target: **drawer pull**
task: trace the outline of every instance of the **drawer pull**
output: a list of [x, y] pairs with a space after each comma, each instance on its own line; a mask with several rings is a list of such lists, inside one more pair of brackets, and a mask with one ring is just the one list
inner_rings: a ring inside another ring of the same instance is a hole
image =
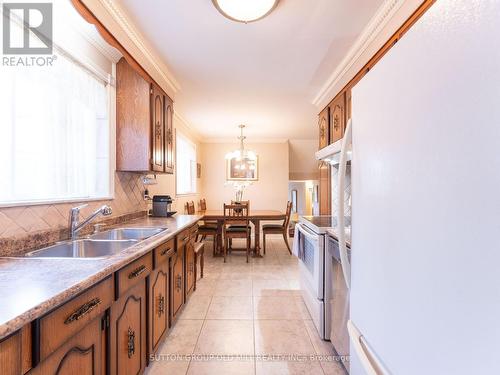
[[163, 250], [162, 250], [160, 254], [162, 256], [164, 256], [170, 249], [171, 251], [171, 248], [167, 248]]
[[158, 306], [158, 315], [161, 316], [165, 311], [165, 298], [164, 296], [160, 294]]
[[90, 301], [82, 305], [65, 320], [64, 324], [69, 324], [82, 318], [87, 314], [89, 313], [98, 306], [101, 302], [100, 298], [95, 298]]
[[128, 279], [132, 279], [137, 277], [143, 273], [146, 269], [146, 267], [145, 265], [141, 265], [141, 266], [137, 268], [128, 275]]
[[132, 330], [130, 326], [128, 329], [127, 338], [127, 342], [128, 358], [131, 358], [132, 356], [135, 352], [135, 331]]

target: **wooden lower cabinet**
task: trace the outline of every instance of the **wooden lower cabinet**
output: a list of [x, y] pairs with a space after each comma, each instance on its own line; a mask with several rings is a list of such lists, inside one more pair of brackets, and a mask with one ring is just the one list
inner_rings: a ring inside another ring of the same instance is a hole
[[178, 317], [187, 298], [194, 289], [195, 277], [195, 266], [194, 243], [198, 229], [195, 225], [130, 263], [98, 283], [6, 338], [0, 340], [0, 375], [44, 374], [122, 375], [143, 373], [148, 363], [148, 356], [157, 351], [173, 322]]
[[150, 334], [149, 347], [149, 353], [151, 354], [155, 353], [169, 327], [169, 286], [170, 282], [169, 261], [160, 263], [155, 270], [151, 273], [149, 281], [149, 330]]
[[194, 288], [194, 280], [195, 274], [194, 270], [195, 266], [194, 261], [195, 260], [194, 249], [195, 238], [193, 237], [186, 245], [185, 249], [186, 253], [185, 260], [186, 258], [186, 268], [185, 273], [186, 277], [185, 286], [185, 291], [186, 289], [185, 295], [186, 299], [192, 292]]
[[101, 374], [105, 367], [103, 364], [104, 358], [103, 341], [104, 332], [101, 317], [95, 319], [41, 363], [28, 373], [34, 375], [54, 374], [57, 375], [70, 375], [74, 374], [85, 375], [92, 375]]
[[331, 168], [328, 163], [320, 162], [319, 167], [319, 215], [331, 215]]
[[110, 330], [110, 373], [123, 375], [130, 374], [139, 374], [144, 371], [146, 364], [146, 310], [147, 306], [146, 293], [146, 282], [141, 280], [137, 285], [130, 289], [119, 298], [111, 307]]
[[185, 244], [177, 248], [176, 253], [172, 259], [172, 320], [175, 320], [181, 308], [184, 303], [184, 261], [186, 244]]
[[21, 354], [21, 332], [17, 332], [12, 335], [0, 341], [0, 374], [5, 375], [17, 375], [21, 374], [22, 363]]

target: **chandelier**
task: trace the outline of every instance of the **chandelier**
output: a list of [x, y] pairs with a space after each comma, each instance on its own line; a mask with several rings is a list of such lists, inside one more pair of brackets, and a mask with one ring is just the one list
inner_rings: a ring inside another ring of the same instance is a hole
[[243, 176], [245, 173], [245, 171], [253, 171], [256, 169], [257, 161], [257, 156], [255, 152], [250, 150], [245, 149], [244, 140], [245, 142], [246, 136], [243, 135], [243, 131], [246, 125], [241, 124], [243, 125], [239, 125], [240, 131], [240, 135], [238, 138], [240, 142], [240, 148], [226, 154], [226, 160], [233, 160], [232, 167], [234, 170], [241, 171]]

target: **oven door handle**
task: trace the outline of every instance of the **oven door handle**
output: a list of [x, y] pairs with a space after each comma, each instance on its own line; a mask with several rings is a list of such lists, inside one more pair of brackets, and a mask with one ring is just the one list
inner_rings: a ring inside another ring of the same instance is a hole
[[317, 242], [319, 241], [318, 235], [315, 234], [309, 231], [305, 226], [300, 223], [299, 222], [296, 226], [298, 227], [299, 232], [312, 241]]

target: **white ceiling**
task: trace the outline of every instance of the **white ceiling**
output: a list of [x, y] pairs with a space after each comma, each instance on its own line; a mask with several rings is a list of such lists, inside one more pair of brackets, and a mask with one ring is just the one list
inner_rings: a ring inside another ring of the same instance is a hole
[[263, 20], [248, 24], [237, 23], [224, 18], [215, 8], [210, 0], [140, 0], [120, 0], [120, 4], [139, 30], [170, 68], [182, 87], [175, 99], [175, 110], [205, 138], [237, 137], [238, 133], [237, 125], [243, 123], [247, 125], [246, 134], [251, 138], [286, 138], [317, 139], [316, 115], [319, 110], [310, 103], [326, 80], [345, 55], [383, 0], [282, 0], [272, 14]]

